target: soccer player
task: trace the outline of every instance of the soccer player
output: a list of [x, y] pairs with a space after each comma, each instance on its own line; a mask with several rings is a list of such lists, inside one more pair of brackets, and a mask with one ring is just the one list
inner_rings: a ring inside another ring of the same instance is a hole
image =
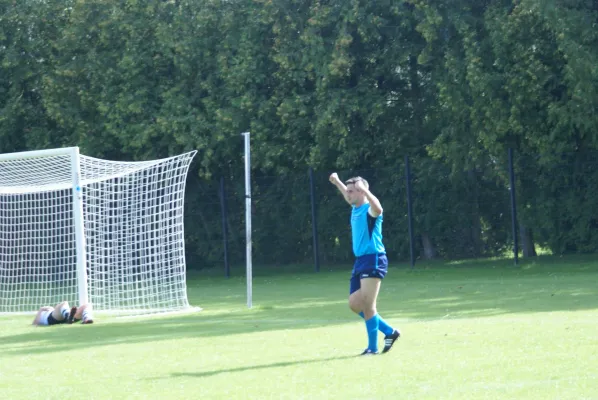
[[368, 346], [361, 355], [369, 355], [378, 354], [378, 329], [385, 335], [383, 353], [388, 352], [400, 336], [400, 332], [387, 324], [377, 312], [376, 303], [382, 280], [387, 272], [388, 263], [382, 238], [383, 209], [379, 200], [370, 192], [368, 182], [360, 177], [351, 178], [344, 183], [340, 180], [337, 173], [332, 173], [329, 179], [338, 189], [348, 203], [352, 206], [351, 221], [353, 251], [356, 258], [352, 272], [350, 283], [349, 305], [352, 311], [361, 316], [365, 321], [368, 338]]
[[69, 308], [69, 303], [65, 301], [58, 304], [54, 307], [48, 306], [44, 306], [39, 309], [32, 324], [38, 326], [50, 326], [52, 325], [77, 322], [81, 320], [83, 324], [89, 324], [93, 323], [92, 307], [91, 304], [84, 304], [79, 307], [75, 307]]

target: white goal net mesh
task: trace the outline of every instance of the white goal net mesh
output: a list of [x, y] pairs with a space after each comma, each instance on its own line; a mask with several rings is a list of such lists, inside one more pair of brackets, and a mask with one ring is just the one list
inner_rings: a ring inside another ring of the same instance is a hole
[[[195, 151], [166, 159], [141, 162], [115, 162], [79, 156], [80, 182], [83, 207], [83, 227], [86, 257], [87, 297], [96, 310], [138, 314], [175, 311], [189, 307], [186, 291], [183, 210], [186, 175]], [[73, 179], [70, 154], [34, 157], [31, 152], [25, 159], [0, 159], [0, 313], [31, 312], [45, 305], [53, 305], [64, 300], [76, 305], [81, 297], [77, 283], [78, 272], [73, 199]]]

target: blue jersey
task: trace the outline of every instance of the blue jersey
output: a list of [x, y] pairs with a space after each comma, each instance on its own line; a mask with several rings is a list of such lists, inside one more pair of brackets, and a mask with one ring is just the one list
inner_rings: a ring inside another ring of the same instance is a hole
[[359, 207], [353, 206], [351, 216], [352, 239], [354, 256], [359, 257], [369, 254], [376, 254], [385, 253], [385, 248], [382, 241], [382, 226], [383, 218], [382, 214], [375, 218], [368, 213], [370, 206], [368, 202]]

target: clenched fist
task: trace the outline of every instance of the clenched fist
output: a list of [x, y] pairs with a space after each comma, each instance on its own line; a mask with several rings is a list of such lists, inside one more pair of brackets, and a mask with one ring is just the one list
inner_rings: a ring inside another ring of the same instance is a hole
[[339, 178], [337, 173], [335, 172], [336, 173], [332, 173], [329, 178], [329, 181], [334, 184], [339, 181]]

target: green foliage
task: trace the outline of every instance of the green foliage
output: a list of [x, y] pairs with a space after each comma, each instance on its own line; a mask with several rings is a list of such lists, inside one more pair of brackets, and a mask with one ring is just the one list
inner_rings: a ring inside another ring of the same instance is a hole
[[191, 170], [186, 207], [188, 252], [191, 266], [221, 263], [222, 237], [218, 180], [223, 177], [227, 191], [231, 258], [241, 263], [244, 255], [243, 166], [241, 132], [251, 130], [255, 210], [254, 255], [263, 263], [287, 263], [307, 260], [312, 254], [308, 167], [315, 168], [321, 252], [325, 262], [349, 262], [351, 255], [342, 200], [326, 180], [329, 171], [339, 170], [347, 175], [364, 174], [385, 204], [388, 246], [394, 258], [408, 257], [406, 206], [403, 164], [405, 155], [410, 155], [414, 169], [416, 251], [422, 256], [424, 244], [446, 258], [500, 254], [510, 243], [508, 197], [507, 148], [515, 148], [519, 218], [537, 240], [555, 252], [591, 251], [598, 246], [593, 213], [598, 178], [591, 160], [598, 148], [598, 41], [596, 1], [582, 0], [457, 0], [453, 1], [277, 0], [227, 1], [95, 0], [0, 0], [0, 152], [78, 145], [85, 154], [112, 159], [148, 159], [196, 148], [200, 152]]
[[51, 57], [51, 44], [59, 35], [66, 22], [65, 9], [70, 2], [49, 0], [43, 2], [0, 0], [0, 152], [10, 152], [29, 148], [33, 149], [61, 145], [65, 142], [64, 132], [53, 119], [48, 116], [43, 104], [44, 95], [43, 78], [52, 70]]

